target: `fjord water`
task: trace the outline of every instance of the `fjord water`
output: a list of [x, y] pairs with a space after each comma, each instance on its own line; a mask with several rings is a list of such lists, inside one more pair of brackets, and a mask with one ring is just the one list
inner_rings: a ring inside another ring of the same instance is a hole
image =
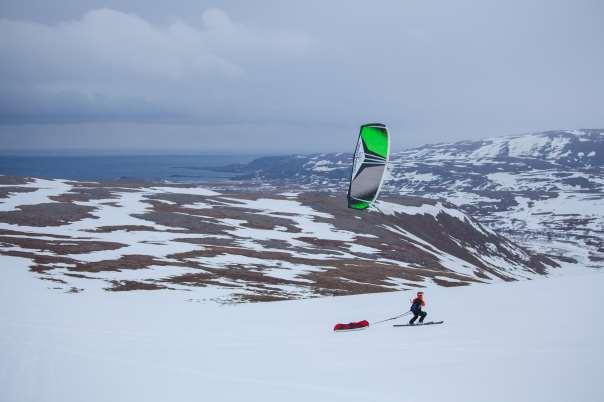
[[235, 163], [246, 163], [258, 157], [249, 155], [224, 155], [201, 154], [197, 155], [26, 155], [0, 155], [0, 175], [25, 176], [54, 179], [91, 180], [113, 180], [122, 179], [145, 180], [165, 180], [187, 182], [228, 179], [234, 174], [208, 170], [208, 168], [223, 166]]

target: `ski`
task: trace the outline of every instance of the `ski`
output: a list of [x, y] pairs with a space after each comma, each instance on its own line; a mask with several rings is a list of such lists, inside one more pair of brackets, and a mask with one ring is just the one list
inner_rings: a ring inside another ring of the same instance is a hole
[[420, 326], [431, 325], [442, 324], [445, 322], [443, 321], [431, 321], [427, 322], [414, 324], [395, 324], [392, 326], [397, 327], [411, 327]]

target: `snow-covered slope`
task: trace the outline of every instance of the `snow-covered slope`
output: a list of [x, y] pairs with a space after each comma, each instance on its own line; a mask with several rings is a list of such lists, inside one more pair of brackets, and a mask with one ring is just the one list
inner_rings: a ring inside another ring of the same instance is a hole
[[604, 130], [569, 130], [505, 137], [481, 141], [434, 145], [401, 152], [395, 155], [389, 190], [404, 194], [433, 195], [444, 198], [461, 207], [481, 222], [535, 250], [559, 257], [563, 261], [589, 267], [602, 267], [604, 263]]
[[52, 402], [257, 401], [403, 402], [407, 401], [490, 402], [528, 401], [533, 402], [604, 401], [604, 386], [600, 378], [604, 368], [604, 325], [601, 319], [604, 302], [604, 275], [597, 274], [453, 288], [429, 287], [426, 291], [428, 318], [447, 320], [441, 327], [393, 328], [390, 321], [359, 332], [333, 333], [330, 328], [337, 322], [365, 319], [375, 322], [406, 310], [411, 291], [271, 303], [257, 303], [226, 306], [210, 303], [184, 302], [182, 295], [170, 291], [72, 294], [48, 292], [45, 283], [32, 277], [28, 271], [29, 260], [7, 256], [2, 260], [0, 290], [0, 399], [4, 402]]
[[[473, 141], [428, 145], [395, 153], [391, 157], [389, 175], [383, 191], [387, 193], [425, 196], [431, 198], [443, 198], [459, 206], [479, 221], [536, 251], [550, 254], [563, 263], [600, 268], [604, 262], [604, 129], [587, 129], [543, 132]], [[349, 179], [351, 154], [321, 154], [307, 156], [277, 157], [261, 159], [244, 166], [231, 166], [231, 171], [248, 172], [245, 177], [290, 184], [303, 183], [302, 187], [332, 190], [345, 188]]]
[[452, 205], [423, 198], [402, 196], [384, 197], [377, 211], [357, 211], [346, 208], [345, 195], [340, 193], [235, 190], [230, 187], [214, 190], [198, 187], [112, 183], [93, 183], [3, 178], [6, 183], [0, 187], [0, 263], [3, 255], [29, 259], [32, 273], [58, 291], [78, 292], [101, 290], [117, 291], [170, 289], [188, 294], [190, 298], [215, 300], [220, 302], [273, 300], [392, 291], [426, 286], [432, 283], [448, 286], [529, 278], [558, 271], [558, 265], [540, 254], [529, 252], [477, 223]]
[[414, 158], [421, 157], [431, 161], [440, 160], [472, 161], [477, 162], [483, 160], [491, 161], [496, 160], [502, 161], [516, 159], [521, 163], [528, 163], [532, 160], [538, 163], [548, 163], [575, 168], [586, 168], [604, 165], [604, 130], [591, 129], [582, 130], [551, 131], [493, 138], [476, 141], [462, 141], [457, 143], [428, 145], [399, 153], [399, 157], [410, 155]]

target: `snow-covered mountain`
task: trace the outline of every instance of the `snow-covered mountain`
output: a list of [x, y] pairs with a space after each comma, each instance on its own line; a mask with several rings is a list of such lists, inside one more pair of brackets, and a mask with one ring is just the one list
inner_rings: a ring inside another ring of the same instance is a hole
[[[604, 263], [604, 129], [586, 129], [544, 132], [446, 144], [427, 145], [394, 153], [391, 157], [388, 180], [385, 181], [384, 193], [423, 196], [452, 202], [487, 226], [506, 235], [538, 252], [549, 254], [560, 261], [591, 267], [602, 267]], [[247, 165], [233, 165], [226, 170], [241, 173], [243, 178], [291, 184], [302, 183], [303, 188], [344, 190], [349, 180], [351, 154], [334, 154], [300, 155], [259, 159]]]
[[178, 185], [149, 185], [118, 183], [97, 183], [0, 177], [0, 255], [27, 258], [35, 275], [60, 291], [78, 292], [83, 290], [104, 289], [111, 291], [171, 289], [191, 291], [191, 297], [224, 301], [272, 300], [404, 290], [434, 283], [445, 286], [528, 278], [556, 271], [559, 266], [544, 255], [527, 251], [487, 228], [446, 202], [408, 196], [384, 196], [379, 211], [357, 211], [346, 208], [345, 193], [275, 191], [270, 188], [241, 191], [237, 184], [211, 189]]

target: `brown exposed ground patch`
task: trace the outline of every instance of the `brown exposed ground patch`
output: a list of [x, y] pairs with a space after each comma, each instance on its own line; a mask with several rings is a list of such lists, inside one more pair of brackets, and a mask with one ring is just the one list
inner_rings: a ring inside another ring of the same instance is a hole
[[300, 233], [301, 231], [300, 227], [295, 226], [294, 222], [289, 219], [275, 217], [251, 213], [247, 213], [241, 217], [248, 221], [241, 226], [253, 229], [276, 230], [279, 226], [286, 230], [280, 229], [284, 231], [291, 233]]
[[177, 263], [170, 263], [160, 260], [158, 260], [151, 256], [145, 255], [124, 255], [118, 259], [112, 260], [106, 260], [94, 262], [77, 262], [75, 268], [69, 268], [71, 271], [86, 272], [119, 271], [125, 269], [131, 270], [134, 269], [143, 269], [153, 265], [163, 266], [170, 265], [180, 265]]
[[33, 181], [30, 177], [10, 176], [0, 176], [0, 184], [5, 185], [18, 185], [27, 184], [33, 182]]
[[51, 226], [59, 226], [82, 220], [80, 219], [91, 218], [98, 218], [90, 213], [96, 209], [91, 207], [66, 203], [43, 203], [35, 205], [23, 205], [14, 211], [10, 211], [0, 212], [0, 221], [9, 224], [24, 226], [34, 226], [38, 227]]
[[325, 249], [347, 249], [347, 243], [343, 241], [335, 240], [320, 239], [320, 238], [304, 236], [305, 237], [298, 237], [297, 239], [311, 245]]
[[98, 241], [80, 241], [68, 239], [62, 240], [42, 240], [34, 238], [24, 238], [18, 237], [0, 236], [0, 242], [20, 247], [26, 249], [32, 249], [43, 252], [48, 251], [61, 255], [74, 254], [81, 254], [96, 251], [120, 249], [125, 246], [124, 244]]
[[166, 286], [158, 284], [145, 282], [124, 280], [125, 281], [111, 281], [112, 286], [104, 289], [104, 290], [118, 292], [122, 291], [145, 290], [149, 290], [172, 289]]
[[[256, 244], [257, 243], [266, 249], [271, 249], [286, 250], [289, 248], [293, 248], [290, 243], [284, 240], [266, 239], [268, 240], [256, 240]], [[310, 248], [299, 248], [299, 247], [294, 250], [297, 252], [301, 252], [310, 253], [318, 251]]]
[[[73, 187], [70, 191], [60, 195], [51, 197], [50, 198], [55, 201], [64, 203], [81, 202], [88, 202], [93, 200], [110, 199], [118, 198], [118, 195], [111, 188], [87, 187]], [[120, 189], [119, 192], [125, 192], [129, 190]]]
[[116, 231], [136, 232], [137, 231], [152, 231], [150, 232], [159, 231], [155, 227], [151, 226], [137, 225], [123, 225], [119, 226], [100, 226], [92, 230], [87, 230], [87, 232], [94, 233], [110, 233]]
[[99, 278], [97, 278], [81, 274], [73, 273], [65, 273], [62, 275], [66, 276], [81, 279], [88, 279], [95, 280]]
[[[420, 268], [408, 269], [393, 265], [362, 260], [350, 260], [344, 261], [332, 262], [330, 269], [316, 272], [310, 272], [300, 277], [302, 278], [312, 280], [318, 288], [322, 289], [321, 294], [353, 294], [392, 291], [392, 278], [408, 281], [414, 287], [428, 278], [433, 278], [437, 276], [450, 278], [455, 281], [474, 282], [479, 282], [478, 280], [469, 278], [452, 272], [439, 270], [432, 270]], [[336, 290], [336, 293], [329, 293], [329, 289]]]
[[50, 281], [58, 283], [67, 284], [67, 282], [61, 279], [47, 276], [39, 276], [38, 278], [42, 280]]
[[59, 256], [45, 255], [38, 254], [34, 252], [11, 250], [9, 251], [2, 251], [0, 254], [10, 256], [26, 258], [32, 260], [32, 265], [30, 265], [30, 271], [38, 273], [44, 273], [56, 268], [54, 265], [58, 265], [63, 266], [71, 264], [75, 265], [75, 261], [69, 258]]
[[196, 238], [178, 238], [174, 240], [179, 242], [199, 245], [202, 246], [233, 246], [233, 238], [205, 237], [200, 237]]
[[2, 229], [0, 229], [0, 236], [16, 236], [39, 237], [47, 237], [61, 239], [71, 239], [71, 237], [69, 236], [59, 235], [55, 234], [37, 233], [17, 231]]
[[24, 185], [33, 182], [33, 179], [32, 179], [28, 177], [8, 176], [0, 176], [0, 184], [3, 185]]
[[227, 230], [231, 229], [229, 226], [223, 225], [211, 220], [193, 216], [175, 212], [161, 212], [156, 211], [143, 214], [134, 214], [131, 216], [159, 224], [160, 225], [178, 228], [183, 228], [192, 233], [207, 234], [213, 234], [215, 235], [222, 234]]
[[548, 268], [555, 267], [560, 267], [560, 265], [552, 259], [545, 255], [539, 255], [531, 254], [530, 259], [527, 265], [535, 272], [542, 275], [546, 274], [548, 272]]
[[148, 182], [125, 180], [106, 180], [108, 181], [96, 182], [81, 182], [73, 181], [67, 182], [75, 187], [90, 188], [103, 188], [118, 192], [134, 192], [142, 189], [148, 187], [154, 183]]
[[235, 266], [225, 268], [211, 268], [205, 267], [204, 269], [220, 276], [220, 277], [235, 281], [243, 281], [250, 284], [254, 284], [254, 286], [263, 287], [267, 285], [309, 285], [305, 282], [278, 278], [266, 275], [263, 274], [261, 269], [250, 269], [245, 267]]
[[198, 209], [181, 209], [178, 211], [196, 216], [207, 218], [212, 221], [215, 221], [219, 219], [226, 219], [241, 220], [246, 221], [241, 225], [253, 228], [273, 230], [276, 226], [282, 226], [286, 227], [293, 232], [299, 232], [300, 230], [294, 226], [292, 221], [288, 219], [275, 217], [270, 217], [256, 213], [257, 211], [251, 209], [223, 206], [218, 208]]
[[6, 198], [15, 193], [21, 193], [34, 192], [38, 189], [35, 188], [27, 187], [0, 187], [0, 199]]
[[222, 198], [229, 198], [229, 203], [235, 202], [243, 205], [246, 203], [243, 201], [239, 202], [237, 199], [243, 200], [247, 200], [256, 201], [262, 198], [268, 198], [285, 199], [285, 197], [279, 196], [277, 194], [270, 190], [267, 192], [260, 193], [256, 191], [247, 191], [245, 192], [229, 190], [229, 191], [221, 191]]
[[[152, 194], [146, 197], [150, 201], [166, 201], [169, 203], [174, 203], [178, 206], [185, 205], [191, 205], [196, 203], [213, 204], [211, 197], [206, 196], [191, 194], [165, 193], [160, 193], [158, 194]], [[164, 203], [158, 203], [163, 205]]]
[[215, 246], [200, 250], [196, 250], [187, 252], [168, 255], [167, 258], [182, 260], [187, 260], [202, 257], [214, 257], [220, 255], [235, 255], [249, 257], [264, 260], [278, 260], [294, 263], [309, 265], [323, 266], [327, 261], [308, 258], [296, 257], [284, 251], [258, 251], [240, 247]]
[[[294, 246], [288, 242], [283, 240], [276, 240], [271, 239], [267, 240], [259, 240], [255, 242], [261, 245], [266, 251], [283, 250], [284, 252], [309, 255], [325, 254], [328, 251], [337, 254], [341, 251], [348, 251], [341, 249], [332, 249], [322, 248], [310, 245], [307, 247]], [[245, 241], [243, 238], [241, 241]], [[296, 238], [299, 240], [300, 238]]]
[[[192, 223], [196, 219], [202, 219], [206, 224], [227, 227], [219, 222], [219, 220], [228, 219], [245, 221], [241, 226], [255, 229], [274, 230], [279, 226], [284, 227], [289, 233], [298, 233], [302, 230], [295, 225], [295, 222], [285, 217], [272, 216], [268, 216], [258, 213], [258, 211], [242, 207], [226, 206], [220, 203], [216, 204], [202, 197], [194, 196], [198, 203], [199, 202], [214, 204], [212, 208], [183, 208], [181, 204], [183, 204], [181, 197], [168, 197], [172, 200], [176, 199], [180, 201], [179, 205], [152, 202], [153, 210], [157, 213], [167, 213], [171, 212], [180, 214], [182, 220], [182, 213], [191, 216]], [[187, 204], [194, 202], [189, 198]]]
[[236, 293], [233, 296], [233, 300], [240, 303], [249, 302], [264, 302], [283, 301], [291, 298], [283, 295], [279, 295], [267, 293], [248, 294]]
[[440, 286], [446, 287], [450, 287], [465, 286], [471, 284], [468, 282], [456, 282], [448, 281], [441, 279], [437, 278], [433, 278], [433, 281]]
[[[197, 273], [189, 273], [181, 275], [170, 277], [161, 281], [164, 282], [175, 284], [191, 286], [204, 287], [210, 285], [221, 286], [226, 287], [223, 283], [218, 280], [219, 276], [206, 272], [201, 272]], [[232, 287], [241, 287], [238, 285], [233, 285]]]

